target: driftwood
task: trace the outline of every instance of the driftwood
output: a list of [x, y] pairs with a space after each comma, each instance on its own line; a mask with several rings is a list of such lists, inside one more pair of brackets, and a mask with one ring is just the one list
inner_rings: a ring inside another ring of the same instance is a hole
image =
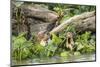
[[41, 9], [37, 7], [32, 6], [34, 7], [30, 6], [24, 7], [26, 6], [22, 7], [22, 11], [25, 16], [34, 18], [38, 20], [41, 20], [45, 22], [57, 22], [55, 21], [59, 18], [58, 17], [57, 13], [56, 13], [45, 8], [40, 7], [42, 8]]
[[75, 26], [76, 31], [81, 32], [86, 31], [90, 31], [95, 32], [96, 27], [94, 26], [96, 26], [95, 23], [96, 25], [95, 19], [96, 21], [95, 16], [95, 11], [91, 11], [93, 12], [87, 12], [80, 14], [82, 15], [77, 15], [73, 17], [68, 20], [65, 21], [57, 27], [53, 29], [50, 33], [55, 33], [59, 32], [63, 30], [69, 25], [70, 25], [70, 24]]
[[[47, 8], [43, 7], [40, 5], [32, 5], [34, 6], [26, 5], [22, 5], [24, 6], [20, 6], [20, 8], [13, 7], [12, 10], [12, 21], [11, 19], [12, 27], [12, 33], [15, 34], [17, 33], [18, 34], [22, 32], [29, 32], [30, 30], [30, 34], [34, 32], [36, 33], [42, 30], [46, 30], [47, 26], [52, 23], [56, 23], [57, 19], [58, 21], [58, 16], [56, 12], [52, 11]], [[21, 14], [21, 17], [19, 18], [20, 22], [20, 24], [17, 23], [19, 22], [18, 19], [16, 19], [16, 12], [19, 17]]]

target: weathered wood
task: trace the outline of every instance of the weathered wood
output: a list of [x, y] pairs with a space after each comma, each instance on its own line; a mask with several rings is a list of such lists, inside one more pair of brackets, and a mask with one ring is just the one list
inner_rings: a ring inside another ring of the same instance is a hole
[[81, 21], [75, 25], [75, 28], [77, 32], [79, 32], [90, 31], [95, 32], [96, 31], [96, 27], [94, 26], [96, 26], [95, 17], [94, 15], [93, 17], [91, 17]]
[[[56, 22], [58, 18], [58, 15], [53, 11], [47, 9], [49, 8], [45, 8], [40, 5], [36, 6], [35, 5], [33, 6], [28, 5], [24, 5], [19, 8], [15, 8], [17, 9], [15, 10], [12, 8], [13, 13], [11, 14], [13, 15], [12, 18], [12, 32], [15, 33], [27, 32], [30, 31], [30, 35], [33, 31], [34, 32], [36, 33], [42, 30], [46, 30], [46, 27], [51, 23], [56, 23]], [[20, 20], [20, 24], [18, 26], [18, 19], [16, 19], [16, 14], [17, 12], [18, 16], [22, 15], [21, 16], [19, 19]], [[20, 12], [17, 11], [18, 9], [19, 11]], [[24, 16], [24, 20], [23, 18]], [[21, 28], [18, 28], [19, 27]]]
[[95, 31], [95, 27], [96, 29], [95, 24], [96, 24], [95, 21], [95, 11], [91, 11], [93, 12], [87, 12], [80, 14], [82, 15], [77, 15], [73, 17], [68, 20], [66, 20], [61, 24], [57, 27], [53, 29], [50, 33], [54, 33], [59, 32], [63, 30], [69, 25], [70, 25], [70, 24], [75, 26], [75, 27], [78, 32], [87, 31], [85, 30]]
[[57, 12], [56, 14], [55, 12], [45, 9], [46, 8], [43, 9], [37, 8], [33, 6], [32, 8], [32, 6], [24, 7], [26, 6], [22, 7], [22, 11], [25, 16], [30, 17], [37, 18], [35, 19], [41, 20], [45, 22], [55, 22], [58, 18]]

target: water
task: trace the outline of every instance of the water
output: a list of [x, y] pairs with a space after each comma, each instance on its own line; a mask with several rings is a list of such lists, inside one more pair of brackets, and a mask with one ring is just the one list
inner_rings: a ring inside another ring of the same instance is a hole
[[66, 57], [62, 57], [56, 56], [49, 58], [37, 58], [29, 60], [25, 60], [20, 62], [17, 62], [13, 61], [13, 65], [20, 65], [33, 64], [40, 64], [53, 63], [58, 63], [69, 62], [73, 62], [86, 61], [95, 61], [95, 54], [87, 54], [89, 55], [86, 54], [84, 55], [76, 56]]

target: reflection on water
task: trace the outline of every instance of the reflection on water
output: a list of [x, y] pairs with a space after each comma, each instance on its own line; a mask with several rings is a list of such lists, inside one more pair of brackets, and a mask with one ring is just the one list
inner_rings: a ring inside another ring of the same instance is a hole
[[13, 65], [22, 65], [26, 64], [24, 65], [29, 64], [39, 64], [52, 63], [59, 63], [68, 62], [72, 62], [85, 61], [94, 61], [95, 59], [95, 54], [90, 54], [86, 55], [82, 55], [78, 56], [64, 57], [55, 56], [50, 58], [37, 58], [29, 60], [25, 60], [20, 62], [17, 62], [13, 61]]

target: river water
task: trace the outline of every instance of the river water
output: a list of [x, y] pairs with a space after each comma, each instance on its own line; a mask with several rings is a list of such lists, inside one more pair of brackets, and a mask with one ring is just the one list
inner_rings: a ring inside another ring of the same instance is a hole
[[75, 62], [88, 61], [95, 61], [96, 60], [95, 56], [97, 55], [94, 54], [87, 54], [83, 55], [77, 56], [72, 56], [68, 58], [69, 57], [62, 57], [56, 56], [49, 58], [37, 58], [29, 60], [19, 61], [21, 62], [17, 61], [19, 62], [12, 61], [12, 64], [15, 65], [20, 65], [33, 64], [40, 64], [53, 63], [58, 63], [71, 62]]

